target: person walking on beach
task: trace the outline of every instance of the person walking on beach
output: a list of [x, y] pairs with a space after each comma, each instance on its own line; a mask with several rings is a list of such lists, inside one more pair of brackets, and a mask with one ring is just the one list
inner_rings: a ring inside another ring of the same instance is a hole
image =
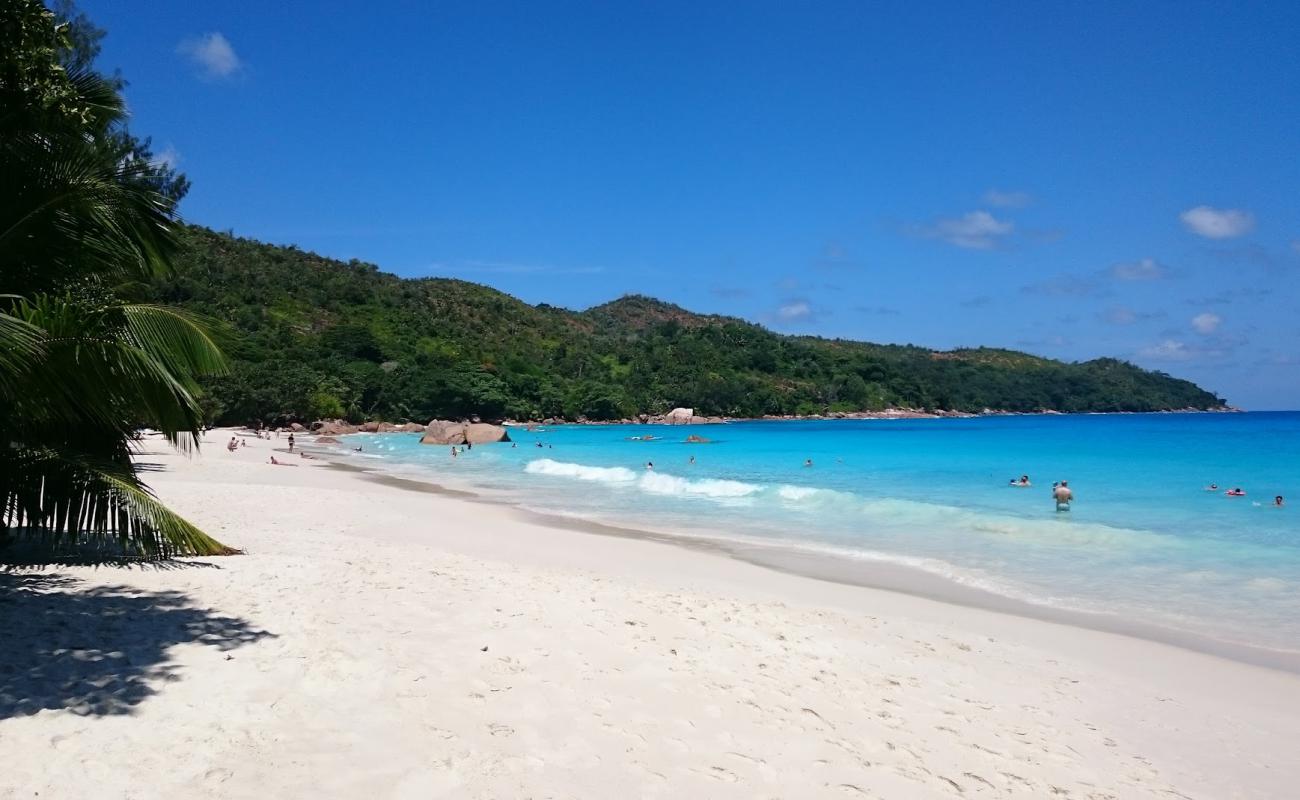
[[1068, 486], [1068, 482], [1063, 480], [1053, 489], [1053, 496], [1055, 500], [1057, 512], [1068, 511], [1073, 498], [1072, 490]]
[[290, 433], [288, 437], [288, 442], [289, 452], [293, 453], [295, 445], [295, 441], [294, 434]]

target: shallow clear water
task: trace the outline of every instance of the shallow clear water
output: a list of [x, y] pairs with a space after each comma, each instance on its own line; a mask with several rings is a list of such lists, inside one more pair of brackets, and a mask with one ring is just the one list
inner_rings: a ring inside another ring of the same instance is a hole
[[[997, 417], [951, 420], [750, 422], [713, 426], [558, 426], [532, 432], [512, 428], [515, 443], [480, 446], [453, 460], [448, 447], [419, 445], [417, 434], [349, 436], [349, 446], [360, 443], [366, 463], [446, 485], [479, 487], [537, 509], [662, 530], [763, 539], [860, 559], [883, 559], [916, 566], [960, 582], [1031, 602], [1089, 611], [1112, 612], [1225, 640], [1278, 648], [1300, 648], [1300, 413]], [[1066, 479], [1077, 495], [1072, 511], [1058, 514], [1050, 497], [1052, 481]], [[1028, 473], [1032, 488], [1010, 488], [1008, 479]], [[1243, 486], [1246, 498], [1225, 498], [1223, 488]], [[709, 437], [710, 444], [685, 444], [688, 433]], [[1280, 493], [1296, 504], [1276, 509], [1271, 500]]]

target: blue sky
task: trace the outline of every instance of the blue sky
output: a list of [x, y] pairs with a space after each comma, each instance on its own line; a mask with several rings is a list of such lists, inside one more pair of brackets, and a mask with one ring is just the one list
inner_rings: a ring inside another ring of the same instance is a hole
[[94, 0], [81, 5], [108, 33], [100, 66], [124, 71], [135, 131], [145, 134], [194, 181], [182, 211], [192, 222], [344, 258], [360, 258], [405, 276], [455, 276], [491, 285], [530, 301], [582, 308], [631, 292], [649, 293], [695, 310], [740, 315], [782, 331], [947, 347], [986, 344], [1071, 360], [1111, 355], [1192, 379], [1249, 408], [1300, 408], [1300, 46], [1300, 3], [819, 4], [421, 3], [198, 3], [151, 5]]

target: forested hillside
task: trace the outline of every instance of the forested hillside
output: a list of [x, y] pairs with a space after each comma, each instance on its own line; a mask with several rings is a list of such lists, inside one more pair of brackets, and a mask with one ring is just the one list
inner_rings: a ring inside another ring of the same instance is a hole
[[581, 312], [529, 304], [487, 287], [452, 279], [401, 279], [362, 262], [340, 262], [302, 251], [188, 227], [175, 276], [153, 284], [151, 299], [205, 313], [227, 324], [225, 347], [233, 362], [232, 374], [209, 382], [204, 400], [211, 420], [226, 423], [331, 417], [426, 420], [435, 417], [615, 419], [685, 405], [709, 415], [806, 414], [901, 407], [960, 410], [1144, 411], [1222, 406], [1222, 400], [1190, 383], [1109, 358], [1069, 364], [1007, 350], [981, 349], [934, 352], [924, 348], [781, 335], [736, 318], [699, 315], [650, 298], [630, 296]]

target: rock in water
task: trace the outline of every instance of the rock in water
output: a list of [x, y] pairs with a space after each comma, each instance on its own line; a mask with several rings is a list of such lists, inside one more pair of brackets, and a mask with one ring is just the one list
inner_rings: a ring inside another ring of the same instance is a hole
[[424, 435], [421, 440], [421, 444], [448, 445], [481, 444], [510, 441], [507, 429], [501, 426], [484, 423], [465, 423], [440, 420], [433, 420], [426, 426]]
[[428, 423], [420, 444], [449, 445], [461, 445], [465, 443], [465, 425], [461, 423], [442, 420], [433, 420]]
[[507, 429], [501, 426], [485, 423], [472, 423], [465, 428], [465, 437], [468, 442], [474, 444], [480, 444], [510, 441]]

